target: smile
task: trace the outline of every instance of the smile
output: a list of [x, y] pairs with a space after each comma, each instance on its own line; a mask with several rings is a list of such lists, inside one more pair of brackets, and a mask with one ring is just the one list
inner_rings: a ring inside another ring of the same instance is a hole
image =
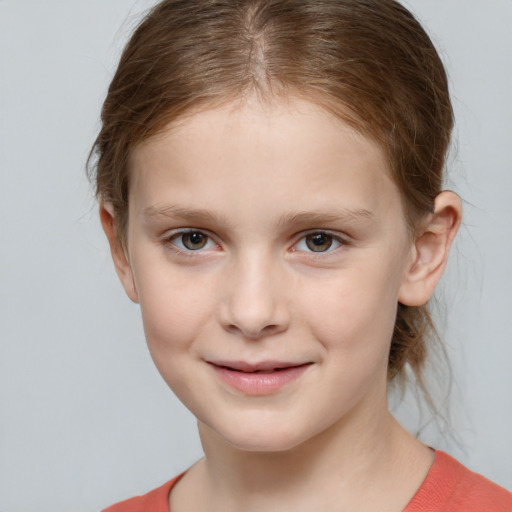
[[246, 395], [257, 396], [269, 395], [277, 392], [300, 377], [313, 363], [298, 363], [276, 362], [268, 361], [255, 364], [240, 362], [214, 361], [209, 363], [221, 380], [230, 387]]

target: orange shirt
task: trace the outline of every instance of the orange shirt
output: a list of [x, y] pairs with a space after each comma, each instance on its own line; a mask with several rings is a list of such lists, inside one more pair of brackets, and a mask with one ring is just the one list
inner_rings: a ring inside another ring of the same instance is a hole
[[[478, 474], [472, 472], [444, 452], [436, 451], [435, 460], [425, 480], [403, 512], [512, 512], [512, 494]], [[136, 497], [122, 502], [107, 508], [102, 512], [170, 512], [168, 503], [169, 493], [181, 475], [143, 496]]]
[[512, 493], [511, 493], [480, 475], [472, 472], [444, 452], [436, 451], [435, 461], [425, 480], [403, 512], [512, 512]]

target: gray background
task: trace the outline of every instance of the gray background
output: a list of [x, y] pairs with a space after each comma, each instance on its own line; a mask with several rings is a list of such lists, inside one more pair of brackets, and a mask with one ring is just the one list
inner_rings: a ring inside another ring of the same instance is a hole
[[[98, 221], [92, 192], [83, 172], [88, 150], [98, 129], [99, 110], [121, 48], [141, 12], [153, 2], [128, 0], [0, 0], [0, 512], [60, 512], [96, 510], [113, 502], [157, 486], [189, 466], [200, 454], [194, 420], [172, 395], [154, 369], [144, 343], [138, 307], [129, 302], [118, 283]], [[450, 74], [457, 119], [457, 143], [450, 160], [449, 187], [454, 187], [465, 199], [465, 220], [441, 294], [444, 339], [452, 360], [455, 378], [451, 424], [456, 438], [427, 427], [423, 439], [452, 453], [467, 466], [512, 489], [512, 338], [512, 161], [510, 128], [512, 124], [512, 0], [411, 0], [408, 4], [424, 22], [442, 54]], [[402, 407], [396, 412], [412, 429], [417, 427], [408, 408]]]

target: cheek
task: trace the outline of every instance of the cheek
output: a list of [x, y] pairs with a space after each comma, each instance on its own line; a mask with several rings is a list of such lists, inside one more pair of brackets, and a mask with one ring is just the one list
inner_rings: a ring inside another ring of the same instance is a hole
[[328, 352], [334, 351], [342, 357], [350, 360], [352, 364], [358, 357], [366, 361], [370, 358], [378, 358], [387, 353], [395, 322], [398, 290], [397, 281], [377, 266], [365, 266], [358, 268], [345, 269], [335, 276], [309, 287], [307, 293], [302, 294], [302, 309], [304, 318], [309, 318], [309, 327]]
[[310, 335], [322, 345], [323, 357], [323, 364], [329, 384], [325, 385], [325, 401], [331, 404], [330, 413], [325, 416], [325, 426], [333, 422], [351, 409], [370, 392], [376, 399], [370, 403], [380, 403], [387, 390], [387, 369], [390, 343], [395, 322], [397, 303], [392, 283], [384, 276], [371, 272], [367, 266], [364, 272], [344, 272], [336, 279], [326, 282], [323, 291], [316, 287], [312, 288], [307, 299], [303, 298], [302, 307]]
[[211, 320], [215, 305], [215, 285], [211, 281], [200, 276], [179, 272], [168, 265], [156, 264], [146, 264], [139, 269], [135, 264], [136, 282], [147, 341], [152, 355], [158, 366], [158, 360], [169, 361], [167, 356], [176, 356], [189, 350], [191, 345], [198, 335]]

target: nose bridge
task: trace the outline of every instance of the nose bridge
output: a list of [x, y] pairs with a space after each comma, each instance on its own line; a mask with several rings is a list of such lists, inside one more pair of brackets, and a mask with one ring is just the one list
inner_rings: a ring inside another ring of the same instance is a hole
[[227, 272], [226, 281], [225, 297], [221, 321], [226, 329], [237, 332], [247, 338], [255, 339], [280, 332], [288, 328], [289, 316], [283, 286], [283, 270], [278, 259], [272, 256], [269, 251], [254, 248], [248, 249], [234, 257]]

